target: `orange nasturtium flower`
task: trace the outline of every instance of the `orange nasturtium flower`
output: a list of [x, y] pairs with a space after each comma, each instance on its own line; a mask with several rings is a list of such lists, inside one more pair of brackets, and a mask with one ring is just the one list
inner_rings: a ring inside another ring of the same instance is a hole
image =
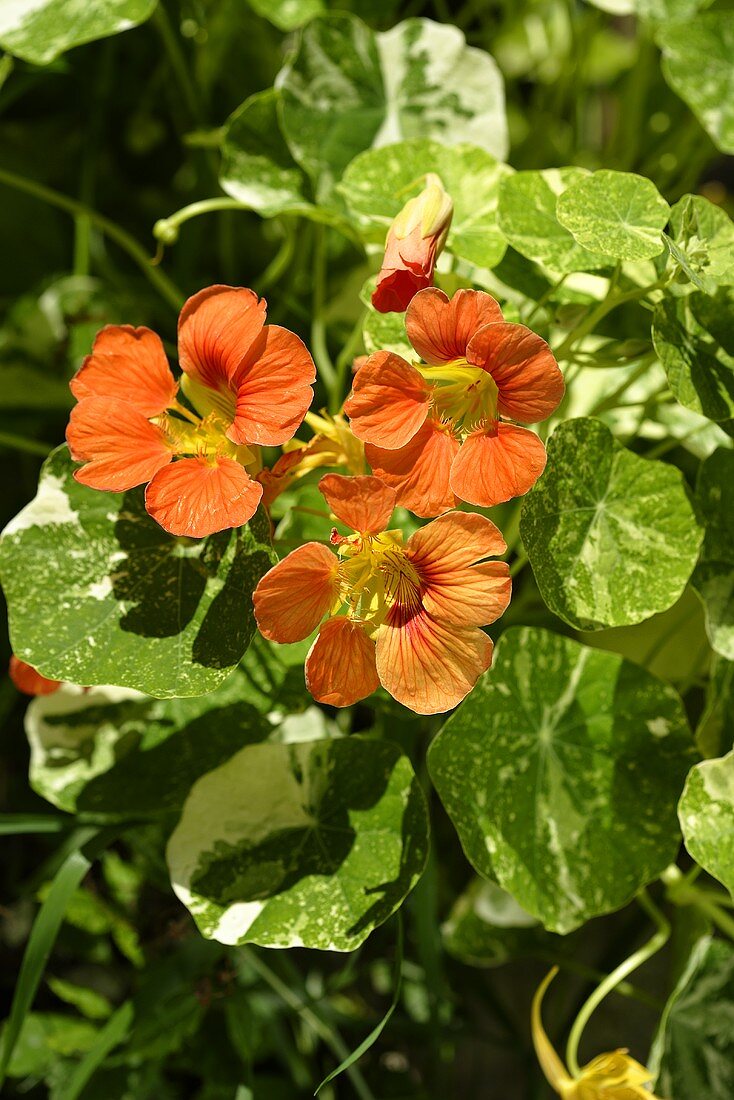
[[480, 515], [458, 512], [447, 514], [417, 531], [404, 544], [402, 531], [387, 529], [395, 504], [395, 491], [372, 476], [350, 477], [327, 473], [319, 486], [334, 516], [356, 533], [347, 537], [331, 532], [337, 555], [320, 543], [310, 542], [293, 551], [260, 580], [253, 597], [258, 626], [265, 637], [282, 644], [302, 640], [322, 624], [305, 662], [306, 684], [318, 702], [347, 707], [372, 693], [380, 684], [401, 703], [419, 713], [438, 713], [457, 706], [492, 662], [492, 640], [479, 628], [496, 620], [510, 603], [511, 582], [506, 562], [484, 560], [505, 551], [505, 542], [493, 523]]
[[317, 469], [328, 467], [344, 467], [357, 476], [366, 472], [364, 445], [353, 434], [347, 422], [340, 412], [331, 417], [325, 410], [319, 415], [306, 412], [305, 421], [315, 434], [308, 442], [294, 439], [284, 445], [282, 454], [270, 469], [263, 469], [257, 476], [264, 488], [262, 502], [267, 509], [276, 498], [296, 481]]
[[436, 260], [444, 245], [453, 215], [453, 203], [437, 175], [428, 172], [424, 190], [417, 196], [409, 200], [394, 220], [388, 233], [383, 262], [371, 300], [375, 309], [381, 313], [404, 312], [417, 292], [433, 285], [433, 276]]
[[547, 1037], [542, 1023], [541, 1008], [543, 997], [558, 968], [554, 967], [539, 986], [532, 1003], [531, 1027], [534, 1046], [541, 1067], [550, 1085], [563, 1100], [656, 1100], [655, 1096], [644, 1086], [652, 1080], [652, 1074], [622, 1049], [599, 1055], [581, 1069], [578, 1077], [571, 1076]]
[[52, 694], [61, 686], [61, 682], [46, 678], [30, 665], [13, 655], [10, 659], [8, 672], [11, 680], [17, 689], [25, 694], [34, 696]]
[[564, 393], [563, 376], [547, 343], [525, 326], [504, 321], [499, 304], [486, 292], [459, 289], [450, 300], [442, 291], [432, 287], [417, 293], [406, 313], [406, 330], [421, 361], [411, 363], [389, 351], [373, 353], [355, 375], [352, 394], [345, 405], [355, 435], [367, 444], [366, 455], [375, 475], [396, 489], [398, 503], [423, 517], [434, 516], [455, 506], [455, 498], [486, 508], [528, 492], [546, 466], [545, 447], [535, 433], [513, 422], [532, 424], [547, 418], [557, 407]]
[[66, 436], [73, 459], [83, 463], [73, 476], [84, 485], [118, 493], [146, 483], [146, 510], [168, 533], [198, 538], [247, 523], [256, 510], [264, 490], [255, 477], [261, 466], [259, 445], [282, 445], [295, 434], [311, 402], [315, 368], [307, 348], [295, 334], [278, 326], [265, 324], [266, 302], [249, 289], [213, 285], [186, 301], [179, 317], [178, 340], [182, 391], [195, 413], [177, 401], [179, 385], [172, 375], [160, 337], [146, 327], [108, 326], [98, 334], [91, 352], [70, 384], [78, 403], [71, 414]]

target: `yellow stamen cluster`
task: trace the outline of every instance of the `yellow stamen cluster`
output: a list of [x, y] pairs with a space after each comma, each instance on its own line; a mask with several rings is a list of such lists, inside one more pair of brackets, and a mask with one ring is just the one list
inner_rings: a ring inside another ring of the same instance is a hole
[[479, 427], [495, 421], [497, 417], [498, 389], [491, 375], [481, 368], [470, 364], [464, 359], [456, 359], [444, 365], [432, 367], [418, 363], [414, 364], [424, 378], [433, 385], [433, 408], [440, 419], [450, 422], [455, 429], [465, 435]]
[[402, 545], [403, 537], [402, 531], [394, 530], [375, 535], [356, 534], [339, 542], [338, 551], [341, 560], [338, 571], [339, 588], [333, 611], [347, 603], [347, 614], [375, 631], [390, 610], [396, 603], [409, 614], [417, 611], [421, 604], [421, 587], [418, 572], [407, 556]]

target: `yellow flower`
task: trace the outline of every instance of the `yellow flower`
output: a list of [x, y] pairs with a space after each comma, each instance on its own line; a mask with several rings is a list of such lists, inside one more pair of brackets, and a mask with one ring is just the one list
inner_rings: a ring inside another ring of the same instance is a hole
[[652, 1080], [652, 1074], [623, 1049], [599, 1055], [581, 1069], [578, 1077], [572, 1077], [550, 1042], [543, 1027], [541, 1015], [541, 1007], [544, 994], [559, 968], [553, 968], [540, 985], [533, 1000], [531, 1016], [531, 1028], [534, 1047], [543, 1072], [551, 1086], [563, 1100], [659, 1100], [644, 1086]]

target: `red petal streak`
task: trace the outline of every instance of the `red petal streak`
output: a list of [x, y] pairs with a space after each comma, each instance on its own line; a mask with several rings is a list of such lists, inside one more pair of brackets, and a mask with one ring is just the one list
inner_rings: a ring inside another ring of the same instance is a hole
[[305, 677], [307, 688], [318, 702], [337, 707], [350, 706], [369, 695], [379, 687], [375, 655], [375, 643], [367, 635], [362, 626], [345, 617], [334, 617], [324, 623], [306, 658]]
[[501, 308], [494, 298], [485, 292], [463, 289], [456, 292], [450, 300], [444, 292], [434, 288], [422, 291], [414, 297], [406, 314], [406, 329], [412, 345], [426, 363], [439, 365], [465, 356], [467, 345], [479, 328], [488, 323], [502, 320]]
[[307, 543], [291, 553], [264, 575], [256, 587], [253, 597], [255, 613], [260, 631], [270, 641], [289, 643], [304, 639], [314, 630], [329, 611], [336, 595], [338, 560], [334, 554], [321, 543]]
[[376, 647], [378, 675], [383, 686], [398, 701], [415, 712], [425, 714], [444, 712], [456, 706], [471, 690], [479, 677], [492, 663], [492, 641], [478, 628], [447, 625], [436, 621], [424, 610], [406, 622], [402, 621], [396, 604], [378, 633]]
[[478, 431], [470, 435], [463, 444], [452, 466], [451, 483], [454, 491], [461, 500], [483, 507], [490, 507], [526, 493], [535, 483], [546, 466], [546, 452], [542, 442], [534, 432], [511, 424], [498, 423], [493, 431]]
[[147, 327], [107, 326], [100, 331], [95, 339], [92, 352], [85, 360], [70, 384], [71, 391], [79, 401], [92, 396], [114, 398], [134, 407], [146, 417], [156, 416], [170, 406], [176, 397], [178, 385], [171, 372], [160, 338]]
[[72, 458], [86, 464], [74, 472], [75, 479], [82, 484], [104, 491], [122, 492], [147, 482], [163, 467], [172, 461], [172, 452], [162, 431], [133, 406], [117, 399], [101, 397], [90, 397], [82, 400], [71, 412], [66, 434]]
[[180, 459], [157, 474], [150, 483], [146, 492], [146, 507], [150, 515], [170, 534], [201, 538], [219, 531], [243, 526], [254, 515], [262, 495], [262, 486], [251, 479], [242, 466], [231, 459], [222, 456], [210, 461], [202, 456]]
[[264, 346], [258, 346], [256, 355], [249, 356], [239, 367], [232, 381], [236, 389], [236, 410], [233, 424], [227, 434], [234, 443], [252, 443], [271, 446], [280, 445], [293, 437], [311, 403], [313, 396], [311, 386], [316, 376], [315, 366], [310, 354], [301, 340], [289, 330], [276, 326], [266, 326], [263, 330]]
[[365, 453], [374, 474], [382, 481], [394, 489], [397, 495], [397, 503], [421, 517], [433, 517], [454, 507], [456, 499], [450, 485], [450, 475], [452, 463], [459, 449], [459, 444], [452, 433], [443, 430], [432, 420], [427, 420], [425, 424], [405, 446], [396, 450], [389, 450], [366, 444]]
[[384, 531], [388, 526], [396, 502], [395, 491], [376, 477], [368, 476], [347, 477], [335, 474], [328, 474], [319, 481], [319, 488], [333, 514], [342, 522], [353, 530], [362, 534], [374, 534]]
[[468, 361], [490, 372], [498, 388], [498, 410], [500, 414], [530, 424], [544, 420], [556, 409], [564, 394], [563, 376], [548, 344], [524, 325], [503, 322], [484, 326], [472, 339], [467, 350]]
[[201, 291], [187, 300], [180, 314], [178, 328], [179, 356], [182, 370], [207, 386], [217, 389], [227, 388], [241, 364], [261, 336], [266, 314], [266, 302], [249, 289], [215, 285]]
[[40, 674], [32, 666], [12, 655], [9, 664], [9, 675], [16, 688], [23, 693], [32, 696], [53, 694], [61, 686], [61, 682], [49, 679]]
[[415, 434], [424, 422], [428, 413], [432, 390], [417, 370], [398, 355], [384, 350], [371, 355], [354, 377], [352, 393], [343, 407], [349, 417], [353, 433], [358, 439], [392, 449], [404, 446]]

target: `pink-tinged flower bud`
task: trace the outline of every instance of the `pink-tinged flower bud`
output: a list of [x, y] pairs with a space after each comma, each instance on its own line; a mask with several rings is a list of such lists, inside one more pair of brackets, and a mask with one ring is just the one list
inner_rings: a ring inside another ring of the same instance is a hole
[[433, 285], [433, 276], [436, 260], [445, 243], [453, 214], [453, 203], [437, 175], [428, 172], [424, 190], [417, 196], [409, 200], [395, 219], [388, 233], [383, 263], [372, 298], [373, 307], [381, 313], [405, 311], [414, 295], [420, 290]]

